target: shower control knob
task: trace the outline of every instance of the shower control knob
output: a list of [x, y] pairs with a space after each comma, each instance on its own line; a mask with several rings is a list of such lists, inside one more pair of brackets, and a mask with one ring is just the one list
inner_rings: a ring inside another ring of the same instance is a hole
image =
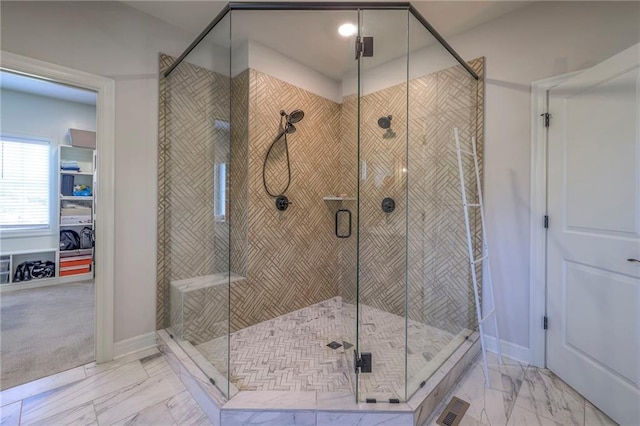
[[381, 203], [382, 210], [386, 213], [390, 213], [394, 211], [395, 209], [395, 201], [391, 198], [387, 197], [382, 200], [382, 205]]
[[282, 211], [286, 210], [291, 203], [286, 196], [282, 195], [277, 196], [275, 202], [276, 207], [278, 210]]

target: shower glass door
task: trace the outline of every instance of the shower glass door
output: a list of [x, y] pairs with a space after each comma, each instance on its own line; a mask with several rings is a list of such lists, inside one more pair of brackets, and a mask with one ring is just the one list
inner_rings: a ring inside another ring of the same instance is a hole
[[[408, 25], [409, 9], [381, 10], [364, 10], [359, 12], [358, 100], [358, 290], [358, 352], [362, 366], [358, 375], [358, 400], [376, 399], [379, 403], [394, 400], [405, 401], [406, 331], [407, 197], [407, 155], [408, 151], [407, 114]], [[366, 372], [369, 356], [371, 360], [371, 372]]]
[[[357, 216], [357, 62], [354, 56], [354, 48], [358, 18], [357, 10], [233, 10], [231, 30], [232, 99], [231, 108], [231, 269], [247, 279], [230, 284], [230, 380], [241, 391], [284, 391], [355, 392], [354, 348], [356, 343], [357, 247], [356, 230]], [[279, 195], [287, 197], [291, 205], [282, 210], [275, 205]], [[348, 114], [341, 114], [344, 91], [349, 105]], [[304, 112], [303, 120], [292, 120], [295, 110]]]

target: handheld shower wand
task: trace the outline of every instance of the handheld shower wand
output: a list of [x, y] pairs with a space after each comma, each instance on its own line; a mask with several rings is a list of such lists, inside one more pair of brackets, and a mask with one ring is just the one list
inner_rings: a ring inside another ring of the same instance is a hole
[[[304, 111], [297, 109], [288, 114], [283, 110], [280, 111], [281, 120], [280, 125], [281, 129], [269, 147], [263, 163], [262, 177], [265, 190], [269, 196], [276, 198], [283, 195], [289, 188], [291, 181], [291, 169], [289, 155], [287, 135], [293, 133], [297, 130], [293, 123], [299, 123], [304, 117]], [[270, 153], [275, 145], [284, 135], [284, 139], [287, 165], [287, 175], [288, 175], [286, 187], [280, 194], [272, 193], [269, 189], [266, 182], [266, 166]], [[284, 127], [283, 124], [283, 119], [284, 121]]]

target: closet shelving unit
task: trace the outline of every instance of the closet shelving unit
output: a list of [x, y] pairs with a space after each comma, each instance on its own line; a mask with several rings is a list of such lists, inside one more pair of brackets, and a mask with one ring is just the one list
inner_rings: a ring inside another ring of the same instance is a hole
[[[95, 204], [93, 191], [91, 196], [77, 196], [71, 195], [67, 192], [63, 194], [63, 181], [66, 176], [73, 176], [74, 185], [87, 185], [94, 189], [95, 185], [95, 167], [96, 161], [94, 149], [67, 145], [59, 145], [59, 164], [70, 161], [76, 161], [80, 167], [80, 171], [59, 170], [59, 187], [58, 214], [60, 231], [70, 229], [81, 235], [83, 228], [87, 227], [94, 231], [95, 215]], [[94, 249], [85, 249], [60, 251], [57, 271], [59, 276], [59, 282], [62, 283], [93, 279], [94, 273], [93, 261], [94, 257]], [[89, 213], [78, 216], [68, 214], [70, 210], [64, 207], [70, 204], [76, 205], [84, 208], [84, 212]]]

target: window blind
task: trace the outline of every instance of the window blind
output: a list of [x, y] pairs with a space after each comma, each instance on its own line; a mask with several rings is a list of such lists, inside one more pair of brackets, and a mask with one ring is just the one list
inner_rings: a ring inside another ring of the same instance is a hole
[[50, 227], [50, 144], [44, 141], [24, 139], [0, 137], [0, 229], [45, 229]]

